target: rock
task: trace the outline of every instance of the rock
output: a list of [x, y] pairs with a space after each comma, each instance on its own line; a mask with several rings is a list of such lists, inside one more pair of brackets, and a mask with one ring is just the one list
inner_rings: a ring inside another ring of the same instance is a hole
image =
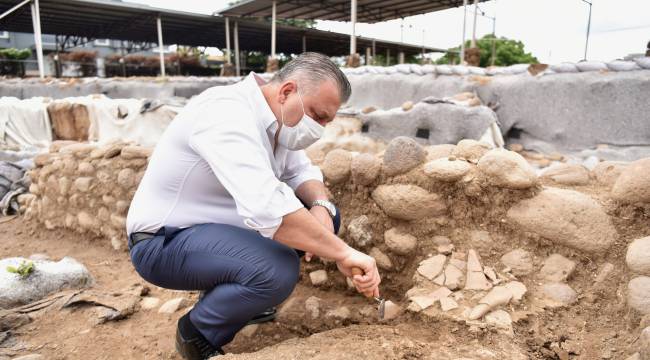
[[349, 176], [351, 172], [352, 153], [346, 150], [340, 149], [334, 149], [326, 155], [321, 167], [323, 174], [328, 181], [334, 184], [345, 181]]
[[454, 245], [452, 244], [447, 244], [445, 245], [441, 245], [436, 248], [437, 252], [444, 255], [451, 255], [454, 249]]
[[548, 168], [542, 173], [541, 178], [561, 185], [574, 186], [578, 186], [587, 185], [590, 181], [590, 174], [588, 169], [582, 165], [561, 163]]
[[15, 357], [11, 360], [38, 360], [45, 359], [42, 355], [38, 354], [29, 354], [28, 355], [18, 356], [20, 357]]
[[494, 242], [488, 231], [480, 230], [472, 230], [469, 235], [470, 243], [473, 248], [478, 249], [479, 252], [484, 253], [488, 252], [494, 247]]
[[373, 112], [376, 111], [376, 108], [372, 106], [369, 106], [364, 108], [360, 111], [364, 114], [368, 114]]
[[353, 157], [351, 161], [351, 170], [352, 180], [355, 184], [364, 185], [364, 186], [373, 183], [379, 174], [381, 169], [381, 160], [371, 154], [364, 153]]
[[445, 312], [458, 308], [458, 305], [456, 301], [450, 297], [445, 297], [440, 299], [441, 310]]
[[628, 286], [627, 301], [629, 306], [636, 310], [645, 315], [650, 313], [650, 277], [646, 276], [640, 276], [636, 277], [629, 281]]
[[520, 152], [524, 150], [524, 146], [522, 144], [516, 143], [512, 143], [514, 144], [510, 144], [506, 147], [511, 151], [518, 152]]
[[133, 145], [129, 145], [122, 148], [120, 156], [125, 159], [129, 160], [132, 159], [147, 158], [153, 153], [153, 148], [148, 148], [140, 146]]
[[591, 173], [592, 177], [600, 184], [608, 187], [612, 187], [622, 172], [629, 166], [629, 162], [608, 161], [604, 161], [599, 163], [592, 169]]
[[81, 192], [88, 192], [90, 189], [92, 182], [93, 179], [90, 177], [80, 177], [74, 180], [74, 188], [77, 190]]
[[130, 189], [134, 187], [136, 185], [135, 180], [135, 171], [129, 168], [125, 168], [121, 170], [118, 172], [117, 182], [122, 188], [126, 189]]
[[635, 353], [626, 358], [625, 360], [644, 360], [646, 359], [642, 359], [640, 353], [636, 352], [638, 353]]
[[490, 145], [486, 143], [474, 140], [468, 139], [464, 139], [459, 142], [453, 150], [452, 155], [458, 158], [466, 160], [473, 163], [477, 163], [480, 158], [491, 149]]
[[552, 282], [563, 282], [567, 280], [572, 274], [576, 266], [575, 262], [559, 254], [552, 254], [545, 260], [542, 268], [539, 275], [545, 280]]
[[517, 304], [522, 300], [527, 291], [527, 290], [526, 286], [522, 283], [517, 281], [512, 281], [504, 285], [506, 289], [507, 289], [511, 292], [512, 296], [511, 301], [512, 303]]
[[167, 314], [172, 314], [179, 310], [180, 310], [190, 305], [190, 301], [184, 297], [179, 297], [167, 301], [158, 309], [158, 313]]
[[468, 316], [469, 320], [476, 320], [482, 317], [490, 311], [500, 306], [505, 305], [509, 303], [513, 296], [512, 292], [504, 286], [496, 286], [489, 291], [484, 297], [480, 299], [478, 305], [472, 308]]
[[650, 327], [647, 327], [642, 330], [638, 340], [639, 346], [639, 353], [642, 360], [650, 359]]
[[512, 333], [512, 320], [508, 312], [501, 310], [495, 310], [485, 315], [485, 320], [487, 324], [495, 327], [499, 329], [503, 329], [508, 331], [508, 333]]
[[526, 189], [535, 186], [537, 181], [537, 177], [535, 171], [523, 157], [515, 152], [509, 151], [502, 149], [494, 149], [489, 151], [481, 157], [477, 164], [478, 168], [485, 176], [488, 182], [494, 186], [511, 189]]
[[423, 163], [426, 158], [426, 152], [414, 139], [404, 136], [399, 136], [390, 141], [384, 153], [383, 166], [385, 173], [389, 176], [393, 176], [405, 173]]
[[384, 241], [389, 250], [394, 253], [401, 255], [406, 255], [412, 253], [416, 249], [417, 245], [417, 238], [409, 234], [402, 233], [396, 228], [391, 228], [384, 233]]
[[645, 158], [633, 162], [625, 169], [621, 172], [612, 189], [612, 198], [624, 204], [641, 203], [646, 203], [650, 202], [650, 176], [647, 175], [650, 173], [650, 158]]
[[143, 297], [140, 302], [140, 307], [144, 310], [150, 310], [156, 307], [157, 307], [160, 302], [160, 299], [155, 297], [151, 297], [147, 296], [148, 297]]
[[309, 275], [312, 285], [316, 286], [320, 286], [325, 284], [328, 280], [328, 275], [326, 271], [324, 270], [315, 270], [317, 271], [310, 272]]
[[607, 278], [611, 273], [614, 269], [614, 265], [610, 263], [604, 263], [600, 268], [598, 272], [595, 277], [595, 283], [601, 283], [607, 279]]
[[426, 161], [431, 161], [442, 158], [447, 158], [451, 155], [454, 150], [456, 146], [452, 144], [438, 144], [440, 145], [425, 146], [425, 150], [427, 153], [426, 157]]
[[555, 243], [573, 248], [577, 250], [595, 253], [602, 253], [608, 249], [617, 237], [617, 233], [610, 219], [598, 202], [586, 195], [577, 191], [554, 188], [546, 188], [533, 198], [523, 200], [511, 207], [507, 213], [508, 220], [518, 226], [524, 231], [534, 233]]
[[311, 319], [317, 319], [320, 315], [320, 311], [321, 299], [315, 296], [310, 296], [305, 302], [305, 308], [310, 315]]
[[563, 307], [568, 306], [574, 304], [577, 300], [577, 294], [569, 285], [562, 283], [547, 283], [542, 286], [542, 293], [545, 306], [551, 308]]
[[455, 182], [459, 180], [469, 172], [472, 168], [471, 164], [463, 160], [454, 160], [452, 161], [447, 158], [440, 158], [426, 163], [423, 168], [424, 172], [431, 178], [438, 181], [447, 182]]
[[78, 165], [77, 171], [82, 175], [91, 175], [95, 171], [94, 167], [91, 163], [87, 162], [80, 162]]
[[369, 218], [365, 215], [361, 215], [350, 222], [347, 228], [349, 238], [353, 240], [354, 244], [359, 247], [364, 247], [372, 243], [372, 233], [369, 222]]
[[405, 101], [401, 106], [402, 110], [404, 111], [408, 111], [412, 109], [414, 105], [415, 104], [411, 101]]
[[[13, 257], [0, 260], [0, 309], [7, 309], [40, 300], [49, 294], [67, 289], [75, 289], [84, 288], [92, 285], [94, 281], [91, 275], [84, 265], [69, 257], [65, 257], [57, 262], [45, 260], [30, 260], [20, 257]], [[17, 274], [6, 271], [8, 266], [18, 267], [24, 262], [33, 262], [33, 270], [24, 280]]]
[[522, 249], [516, 249], [509, 252], [501, 257], [501, 262], [505, 265], [511, 269], [512, 274], [519, 276], [524, 276], [529, 274], [533, 272], [533, 260], [532, 256], [529, 252]]
[[370, 250], [369, 255], [375, 259], [377, 265], [380, 269], [387, 270], [391, 270], [393, 269], [393, 265], [391, 259], [377, 248], [375, 247]]
[[633, 241], [628, 247], [626, 255], [626, 264], [631, 271], [635, 273], [650, 276], [650, 235], [649, 237], [640, 238]]
[[429, 280], [432, 280], [438, 276], [443, 270], [446, 260], [446, 256], [442, 255], [436, 255], [420, 262], [417, 272]]
[[325, 315], [325, 317], [330, 318], [334, 318], [340, 320], [346, 320], [350, 318], [351, 314], [349, 308], [345, 306], [342, 306], [335, 309], [328, 311]]
[[372, 192], [372, 198], [387, 215], [394, 218], [404, 220], [418, 220], [427, 217], [432, 217], [443, 214], [446, 210], [446, 205], [439, 195], [434, 193], [430, 193], [424, 189], [415, 185], [409, 185], [397, 184], [395, 185], [380, 185]]
[[394, 319], [401, 315], [403, 311], [403, 308], [389, 300], [387, 300], [384, 305], [385, 306], [384, 311], [384, 316], [382, 320], [386, 320], [386, 321]]
[[99, 221], [94, 217], [83, 211], [77, 214], [77, 220], [81, 228], [88, 230], [93, 230], [97, 231], [99, 228]]
[[244, 327], [236, 334], [240, 334], [245, 337], [248, 338], [252, 337], [255, 334], [259, 327], [259, 324], [252, 324]]

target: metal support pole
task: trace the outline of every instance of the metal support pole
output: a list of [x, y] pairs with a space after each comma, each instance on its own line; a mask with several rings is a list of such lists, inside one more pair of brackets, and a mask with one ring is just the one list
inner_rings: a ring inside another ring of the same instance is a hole
[[303, 34], [302, 37], [302, 51], [303, 53], [307, 51], [306, 39], [306, 35]]
[[372, 53], [373, 63], [376, 56], [376, 42], [374, 38], [372, 41]]
[[352, 55], [356, 53], [356, 32], [357, 10], [357, 0], [351, 0], [351, 23], [352, 27], [350, 43], [350, 54]]
[[391, 49], [387, 48], [386, 53], [386, 66], [389, 66], [390, 64], [390, 50]]
[[497, 41], [495, 33], [496, 25], [496, 16], [492, 18], [493, 22], [493, 28], [492, 33], [493, 37], [492, 42], [491, 64], [491, 66], [494, 66], [495, 62], [496, 52], [496, 41]]
[[40, 17], [39, 1], [36, 0], [30, 4], [31, 10], [34, 34], [37, 60], [40, 78], [44, 78], [44, 70], [43, 55]]
[[12, 13], [21, 7], [31, 2], [31, 0], [24, 0], [24, 1], [17, 5], [11, 8], [0, 15], [0, 20], [5, 17]]
[[276, 5], [277, 1], [274, 0], [272, 3], [272, 14], [271, 45], [271, 57], [275, 59], [276, 51], [276, 19], [277, 21], [276, 14]]
[[365, 64], [366, 65], [370, 65], [371, 48], [370, 47], [366, 47]]
[[235, 54], [235, 58], [236, 76], [240, 76], [240, 53], [239, 46], [238, 27], [238, 23], [239, 22], [235, 21], [234, 28], [234, 40]]
[[160, 73], [162, 77], [166, 77], [165, 70], [165, 63], [164, 56], [162, 27], [161, 18], [159, 15], [157, 18], [158, 46], [159, 45], [160, 68]]
[[478, 0], [474, 0], [474, 10], [473, 29], [471, 45], [472, 48], [476, 47], [476, 29], [477, 25], [478, 5]]
[[589, 12], [587, 28], [586, 38], [584, 56], [584, 60], [588, 59], [587, 58], [588, 45], [589, 41], [590, 29], [591, 18], [592, 8], [592, 2], [584, 0], [581, 0], [589, 5]]
[[460, 56], [460, 62], [458, 63], [462, 64], [464, 63], [465, 47], [466, 24], [466, 14], [467, 0], [463, 0], [463, 8], [464, 14], [463, 18], [462, 37], [461, 47]]
[[227, 65], [232, 63], [231, 59], [230, 34], [230, 28], [229, 19], [227, 16], [225, 19], [225, 26], [226, 46], [226, 51], [225, 53], [226, 57], [226, 61]]
[[400, 64], [404, 64], [405, 60], [404, 52], [402, 51], [401, 50], [398, 54], [398, 63]]

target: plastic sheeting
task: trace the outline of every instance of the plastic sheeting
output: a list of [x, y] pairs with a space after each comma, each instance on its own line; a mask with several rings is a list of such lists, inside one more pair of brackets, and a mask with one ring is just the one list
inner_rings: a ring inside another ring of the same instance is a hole
[[21, 100], [14, 97], [2, 97], [0, 100], [0, 148], [17, 150], [22, 149], [47, 148], [52, 140], [52, 130], [48, 113], [46, 108], [49, 100], [44, 98], [34, 98], [26, 100]]

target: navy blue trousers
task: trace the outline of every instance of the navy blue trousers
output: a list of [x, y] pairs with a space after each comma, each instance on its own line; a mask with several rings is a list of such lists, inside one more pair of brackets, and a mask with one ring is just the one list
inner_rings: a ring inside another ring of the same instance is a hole
[[[190, 312], [190, 320], [213, 346], [220, 347], [230, 342], [238, 331], [252, 318], [266, 309], [280, 304], [291, 294], [298, 280], [300, 257], [304, 253], [262, 236], [254, 231], [224, 224], [202, 224], [183, 229], [165, 227], [159, 230], [152, 239], [139, 242], [130, 251], [131, 260], [136, 270], [146, 281], [164, 288], [179, 290], [201, 290], [206, 292]], [[337, 210], [337, 216], [333, 221], [337, 234], [340, 226], [340, 217]]]

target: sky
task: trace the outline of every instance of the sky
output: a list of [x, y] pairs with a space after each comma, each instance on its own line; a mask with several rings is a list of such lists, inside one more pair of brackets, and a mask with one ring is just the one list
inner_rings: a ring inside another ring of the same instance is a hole
[[[491, 0], [479, 5], [479, 13], [485, 13], [486, 17], [478, 15], [476, 34], [478, 38], [492, 32], [493, 22], [489, 17], [496, 17], [496, 35], [521, 40], [528, 50], [543, 63], [575, 62], [584, 58], [586, 34], [589, 6], [582, 0]], [[621, 58], [632, 53], [644, 53], [650, 38], [650, 0], [591, 0], [593, 4], [587, 59], [606, 61]], [[396, 41], [442, 48], [458, 46], [462, 38], [463, 11], [462, 7], [374, 24], [357, 23], [357, 35]], [[198, 13], [209, 14], [224, 8], [230, 0], [124, 0], [157, 7]], [[351, 33], [351, 24], [347, 22], [319, 21], [316, 25], [317, 29]], [[472, 38], [473, 6], [468, 6], [466, 38]]]

